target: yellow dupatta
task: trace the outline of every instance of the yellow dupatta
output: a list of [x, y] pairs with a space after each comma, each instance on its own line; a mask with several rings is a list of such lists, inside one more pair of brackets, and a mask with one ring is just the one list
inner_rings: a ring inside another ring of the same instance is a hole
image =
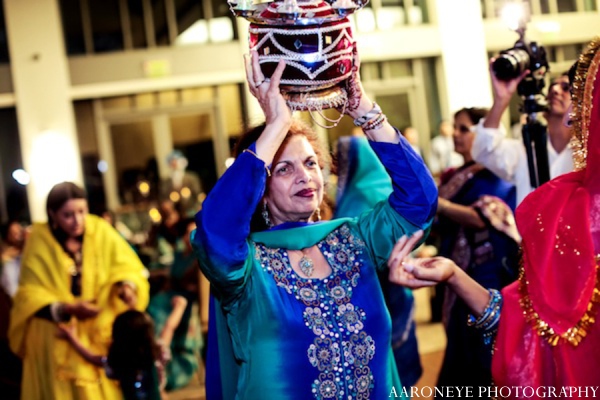
[[[94, 301], [103, 311], [95, 318], [83, 322], [73, 318], [70, 323], [75, 325], [77, 335], [82, 344], [96, 354], [106, 354], [111, 340], [111, 331], [114, 318], [126, 309], [125, 304], [115, 295], [114, 284], [123, 281], [130, 281], [136, 285], [138, 298], [137, 309], [144, 310], [148, 304], [149, 288], [144, 267], [136, 254], [123, 238], [105, 221], [90, 214], [86, 218], [83, 244], [82, 295], [76, 299], [71, 293], [71, 280], [69, 272], [73, 262], [53, 236], [47, 224], [35, 224], [24, 249], [19, 287], [14, 299], [9, 331], [9, 342], [12, 350], [24, 359], [23, 398], [29, 399], [44, 398], [78, 399], [83, 398], [111, 399], [115, 394], [115, 385], [107, 381], [102, 370], [84, 361], [68, 343], [55, 337], [56, 327], [54, 323], [33, 316], [38, 310], [55, 302], [72, 302], [76, 300]], [[83, 392], [99, 393], [96, 395], [78, 395], [82, 387], [87, 387]]]

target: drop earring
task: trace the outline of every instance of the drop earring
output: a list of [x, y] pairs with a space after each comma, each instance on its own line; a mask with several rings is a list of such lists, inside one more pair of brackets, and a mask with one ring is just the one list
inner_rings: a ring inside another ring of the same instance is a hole
[[273, 226], [273, 225], [270, 219], [266, 201], [264, 201], [263, 204], [263, 208], [261, 214], [267, 227], [270, 228]]

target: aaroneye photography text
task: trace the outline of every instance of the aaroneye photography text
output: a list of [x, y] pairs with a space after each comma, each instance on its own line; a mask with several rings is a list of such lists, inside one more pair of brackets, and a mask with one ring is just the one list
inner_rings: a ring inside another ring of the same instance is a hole
[[429, 398], [433, 396], [447, 398], [480, 398], [484, 397], [511, 398], [579, 398], [595, 398], [600, 395], [599, 386], [563, 386], [559, 387], [551, 386], [541, 386], [537, 387], [527, 386], [434, 386], [426, 386], [422, 387], [418, 387], [402, 388], [392, 387], [389, 396], [391, 398], [401, 397], [405, 396], [413, 398]]

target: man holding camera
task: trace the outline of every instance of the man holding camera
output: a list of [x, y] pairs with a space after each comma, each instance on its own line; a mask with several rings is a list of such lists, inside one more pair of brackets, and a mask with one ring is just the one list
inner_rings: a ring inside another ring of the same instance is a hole
[[[514, 79], [506, 80], [499, 79], [492, 70], [491, 76], [493, 91], [493, 104], [487, 117], [478, 124], [472, 150], [473, 158], [500, 177], [516, 185], [518, 205], [535, 188], [531, 185], [525, 146], [521, 140], [506, 137], [506, 132], [500, 123], [502, 115], [507, 108], [511, 98], [516, 91], [519, 84], [531, 71], [526, 70]], [[544, 113], [547, 124], [547, 132], [548, 136], [547, 149], [549, 169], [551, 179], [573, 170], [572, 151], [569, 145], [571, 137], [570, 128], [563, 123], [571, 104], [570, 87], [567, 73], [553, 79], [547, 94], [547, 109]]]

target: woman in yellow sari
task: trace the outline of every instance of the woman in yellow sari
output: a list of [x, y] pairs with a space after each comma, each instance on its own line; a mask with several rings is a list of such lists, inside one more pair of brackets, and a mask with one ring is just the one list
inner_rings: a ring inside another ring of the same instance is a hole
[[45, 399], [76, 400], [117, 400], [122, 398], [117, 384], [107, 378], [103, 370], [88, 363], [66, 342], [57, 338], [57, 323], [72, 325], [80, 342], [100, 354], [106, 354], [111, 338], [112, 323], [116, 315], [130, 308], [144, 310], [148, 302], [149, 288], [144, 267], [128, 243], [105, 221], [88, 213], [85, 191], [73, 183], [64, 182], [54, 186], [47, 197], [48, 223], [35, 224], [24, 250], [21, 276], [11, 315], [9, 338], [11, 349], [23, 359], [22, 399], [32, 400]]

